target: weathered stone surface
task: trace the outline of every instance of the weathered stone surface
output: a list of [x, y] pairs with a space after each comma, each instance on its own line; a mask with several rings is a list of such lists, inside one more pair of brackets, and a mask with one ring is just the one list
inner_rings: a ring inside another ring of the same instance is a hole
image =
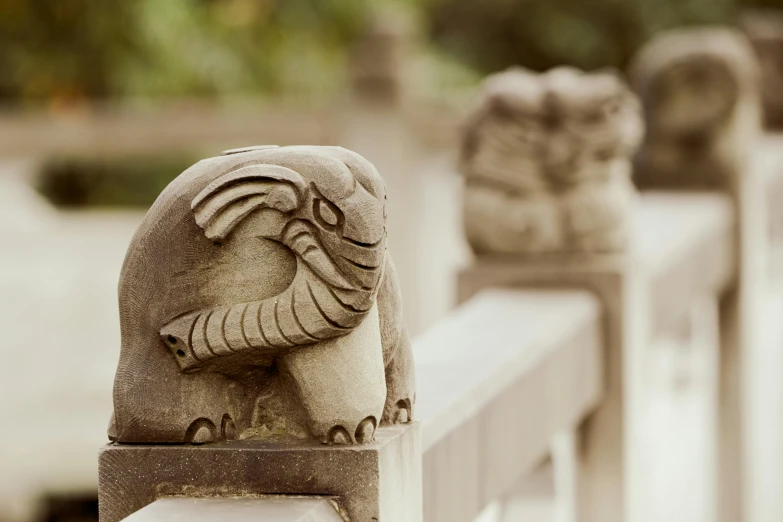
[[701, 28], [671, 31], [661, 34], [640, 50], [631, 68], [632, 82], [643, 103], [647, 124], [646, 139], [636, 159], [634, 175], [637, 185], [642, 188], [666, 187], [701, 188], [728, 187], [745, 166], [760, 129], [760, 105], [758, 64], [752, 48], [740, 31], [721, 28]]
[[412, 417], [414, 390], [410, 345], [401, 314], [400, 298], [394, 268], [386, 249], [386, 189], [376, 169], [359, 155], [338, 147], [250, 147], [198, 162], [171, 183], [152, 206], [130, 244], [120, 279], [119, 292], [122, 345], [114, 392], [114, 415], [109, 428], [110, 439], [125, 443], [200, 443], [247, 438], [302, 441], [308, 439], [337, 444], [370, 443], [378, 423], [408, 422]]
[[466, 179], [464, 220], [468, 240], [476, 253], [604, 252], [625, 250], [628, 219], [635, 193], [630, 180], [630, 158], [641, 140], [643, 127], [638, 101], [618, 76], [607, 72], [588, 74], [569, 68], [558, 68], [544, 74], [513, 68], [487, 78], [467, 123], [461, 150], [461, 169]]
[[314, 441], [293, 445], [264, 443], [257, 441], [233, 441], [197, 447], [189, 445], [130, 445], [113, 443], [104, 448], [99, 458], [100, 506], [100, 522], [117, 522], [161, 498], [182, 496], [193, 497], [248, 497], [279, 494], [329, 497], [333, 500], [342, 514], [354, 522], [422, 522], [422, 487], [420, 438], [418, 424], [412, 423], [404, 426], [381, 427], [377, 432], [375, 442], [350, 448], [322, 445]]

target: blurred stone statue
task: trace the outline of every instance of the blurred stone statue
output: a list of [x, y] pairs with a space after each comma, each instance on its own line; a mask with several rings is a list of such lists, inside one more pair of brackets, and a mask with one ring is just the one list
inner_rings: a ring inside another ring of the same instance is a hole
[[762, 99], [765, 124], [771, 128], [778, 128], [783, 127], [783, 10], [764, 9], [766, 10], [752, 10], [744, 13], [741, 20], [741, 27], [755, 49], [760, 65]]
[[570, 68], [557, 68], [541, 75], [518, 67], [487, 77], [466, 125], [462, 142], [460, 164], [465, 177], [464, 216], [467, 239], [477, 254], [499, 253], [503, 254], [581, 252], [613, 252], [625, 250], [628, 237], [629, 215], [636, 194], [630, 180], [630, 160], [642, 138], [643, 124], [639, 103], [623, 81], [613, 72], [586, 73]]
[[200, 443], [251, 437], [266, 440], [317, 440], [329, 444], [371, 443], [378, 423], [410, 422], [415, 392], [410, 344], [402, 317], [400, 297], [394, 268], [386, 247], [386, 190], [376, 168], [359, 155], [338, 147], [250, 147], [201, 161], [176, 178], [154, 202], [130, 244], [121, 273], [119, 292], [122, 345], [114, 392], [114, 413], [108, 433], [113, 441], [132, 443]]
[[760, 130], [760, 105], [758, 64], [753, 49], [740, 31], [720, 28], [700, 28], [672, 31], [659, 35], [639, 52], [631, 68], [632, 82], [643, 103], [647, 126], [646, 139], [636, 159], [634, 176], [639, 187], [688, 187], [697, 188], [724, 187], [730, 184], [736, 173], [742, 171]]

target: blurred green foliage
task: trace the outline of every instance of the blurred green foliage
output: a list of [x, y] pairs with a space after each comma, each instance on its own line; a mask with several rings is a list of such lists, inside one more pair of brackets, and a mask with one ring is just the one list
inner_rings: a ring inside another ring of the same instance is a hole
[[24, 100], [45, 98], [49, 100], [66, 102], [86, 96], [101, 97], [110, 93], [112, 76], [116, 63], [132, 49], [133, 15], [130, 2], [104, 2], [97, 0], [75, 0], [59, 1], [37, 0], [0, 0], [0, 99]]
[[606, 67], [624, 68], [636, 50], [656, 32], [677, 26], [701, 24], [732, 24], [739, 8], [735, 0], [486, 0], [431, 0], [426, 6], [434, 40], [482, 72], [493, 71], [517, 64], [537, 70], [543, 70], [559, 65], [572, 65], [587, 69]]
[[345, 87], [345, 66], [351, 43], [360, 35], [370, 10], [381, 4], [402, 3], [420, 13], [438, 50], [430, 53], [433, 66], [460, 77], [461, 63], [482, 73], [517, 64], [540, 70], [565, 63], [590, 69], [603, 66], [624, 67], [638, 47], [659, 30], [682, 25], [731, 23], [744, 6], [783, 7], [783, 0], [131, 0], [0, 0], [0, 101], [67, 103], [91, 98], [164, 96], [287, 95], [292, 97], [328, 99]]
[[199, 95], [285, 93], [294, 96], [332, 95], [337, 88], [344, 64], [345, 50], [361, 29], [366, 7], [364, 0], [340, 0], [325, 2], [311, 0], [136, 0], [136, 23], [140, 50], [118, 65], [117, 91], [128, 94], [157, 95]]
[[372, 2], [361, 0], [143, 0], [123, 1], [92, 0], [1, 0], [0, 5], [0, 100], [62, 101], [123, 96], [218, 96], [224, 94], [286, 93], [294, 96], [329, 95], [339, 88], [348, 44], [358, 35]]

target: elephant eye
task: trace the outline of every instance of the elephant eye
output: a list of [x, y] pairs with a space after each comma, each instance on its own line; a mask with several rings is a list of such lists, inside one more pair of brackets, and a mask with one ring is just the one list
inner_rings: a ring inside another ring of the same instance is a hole
[[339, 208], [327, 200], [318, 198], [313, 198], [313, 216], [318, 225], [326, 230], [333, 231], [343, 222], [343, 215]]

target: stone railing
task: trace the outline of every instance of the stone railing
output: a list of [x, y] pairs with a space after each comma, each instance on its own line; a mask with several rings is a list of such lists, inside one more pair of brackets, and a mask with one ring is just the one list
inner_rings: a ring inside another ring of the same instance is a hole
[[[517, 482], [545, 462], [555, 436], [572, 433], [571, 462], [556, 465], [574, 470], [565, 489], [573, 497], [558, 500], [573, 504], [580, 520], [650, 520], [649, 502], [655, 500], [656, 488], [649, 475], [650, 440], [645, 435], [645, 409], [649, 407], [644, 370], [655, 348], [670, 341], [703, 353], [713, 366], [707, 403], [719, 429], [709, 432], [695, 476], [707, 490], [702, 513], [719, 513], [721, 502], [739, 502], [739, 492], [718, 494], [724, 480], [742, 488], [739, 463], [751, 459], [736, 438], [747, 437], [756, 422], [771, 427], [770, 411], [740, 411], [735, 401], [748, 401], [737, 381], [765, 361], [752, 361], [739, 372], [739, 359], [766, 353], [750, 331], [760, 327], [759, 316], [745, 311], [747, 306], [757, 309], [760, 281], [749, 282], [738, 267], [738, 260], [756, 257], [766, 241], [763, 218], [775, 229], [774, 213], [763, 210], [783, 182], [774, 160], [744, 177], [748, 202], [737, 212], [729, 195], [656, 192], [643, 195], [634, 218], [632, 249], [626, 254], [588, 263], [521, 263], [502, 258], [484, 260], [461, 272], [459, 297], [465, 303], [414, 341], [418, 387], [416, 426], [390, 432], [362, 450], [375, 463], [362, 489], [326, 486], [363, 471], [353, 448], [322, 450], [333, 455], [330, 465], [307, 473], [315, 498], [303, 499], [301, 485], [280, 480], [282, 471], [292, 465], [282, 455], [272, 474], [278, 482], [264, 489], [270, 468], [250, 465], [237, 476], [253, 494], [249, 500], [212, 498], [231, 487], [224, 477], [201, 492], [208, 500], [189, 498], [210, 480], [205, 468], [218, 460], [221, 447], [178, 450], [189, 465], [164, 478], [168, 489], [150, 490], [144, 502], [129, 505], [128, 491], [149, 490], [150, 477], [136, 475], [131, 466], [122, 477], [103, 475], [102, 519], [115, 520], [160, 497], [128, 520], [159, 520], [168, 513], [199, 521], [219, 509], [221, 520], [239, 520], [250, 513], [262, 520], [339, 520], [332, 505], [344, 506], [362, 502], [381, 520], [427, 520], [470, 521], [492, 501], [505, 499]], [[757, 480], [771, 481], [769, 465], [756, 457]], [[737, 244], [735, 229], [746, 230], [745, 240]], [[207, 461], [200, 463], [190, 456], [202, 452]], [[756, 344], [739, 341], [740, 335], [750, 336]], [[338, 465], [340, 452], [351, 457]], [[743, 224], [749, 222], [757, 229], [748, 232]], [[735, 464], [721, 468], [727, 458]]]
[[[156, 459], [154, 475], [140, 473], [148, 448], [131, 446], [104, 453], [101, 493], [102, 520], [117, 520], [162, 496], [128, 520], [159, 520], [167, 512], [197, 520], [220, 508], [222, 520], [241, 519], [247, 512], [277, 520], [333, 520], [328, 504], [372, 506], [365, 520], [470, 521], [494, 500], [500, 499], [547, 458], [555, 435], [575, 432], [573, 500], [584, 520], [645, 520], [645, 513], [633, 513], [633, 506], [645, 505], [644, 418], [643, 370], [646, 355], [658, 340], [671, 336], [685, 343], [707, 343], [736, 324], [734, 316], [720, 321], [717, 306], [737, 280], [733, 234], [735, 216], [728, 196], [655, 193], [642, 197], [633, 230], [636, 246], [628, 254], [588, 264], [521, 264], [503, 259], [483, 261], [462, 273], [460, 287], [465, 303], [414, 342], [417, 394], [416, 426], [379, 432], [378, 442], [361, 449], [325, 447], [317, 453], [329, 456], [329, 465], [315, 468], [301, 462], [289, 471], [295, 452], [279, 454], [278, 464], [244, 462], [219, 472], [213, 471], [226, 447], [171, 447], [171, 461]], [[263, 497], [255, 500], [192, 500], [191, 495], [208, 497], [235, 494], [237, 487]], [[361, 488], [341, 486], [342, 480], [369, 472]], [[297, 498], [307, 493], [326, 497], [320, 503]], [[308, 485], [283, 478], [293, 472]], [[371, 461], [356, 460], [357, 451], [367, 454]], [[718, 345], [707, 345], [717, 358]], [[705, 466], [702, 480], [712, 480]], [[282, 494], [297, 496], [288, 501]]]
[[[697, 515], [679, 513], [683, 520], [763, 521], [780, 519], [783, 451], [774, 436], [783, 424], [783, 408], [769, 396], [770, 387], [782, 382], [778, 351], [765, 333], [776, 326], [760, 309], [770, 300], [778, 300], [775, 269], [781, 224], [776, 202], [783, 186], [783, 170], [777, 138], [765, 137], [753, 146], [752, 159], [733, 185], [702, 192], [682, 192], [674, 185], [641, 194], [630, 218], [628, 249], [612, 254], [523, 258], [505, 255], [480, 255], [458, 275], [459, 307], [413, 340], [417, 393], [414, 424], [378, 428], [375, 442], [359, 446], [274, 447], [255, 453], [232, 441], [203, 446], [110, 445], [101, 456], [101, 520], [161, 520], [172, 516], [190, 520], [301, 520], [470, 521], [494, 501], [507, 502], [519, 481], [552, 460], [558, 501], [569, 506], [576, 519], [601, 522], [673, 520], [679, 505], [654, 478], [661, 468], [649, 419], [653, 402], [646, 373], [656, 354], [670, 346], [696, 355], [704, 372], [699, 428], [698, 455], [685, 452], [687, 463], [670, 469], [673, 485], [698, 490]], [[181, 121], [159, 113], [141, 119], [131, 137], [123, 115], [107, 115], [97, 127], [76, 122], [53, 127], [46, 120], [0, 121], [0, 129], [22, 129], [3, 143], [9, 155], [38, 155], [42, 150], [93, 153], [98, 142], [101, 152], [123, 154], [150, 150], [194, 149], [247, 142], [342, 144], [364, 153], [387, 177], [390, 223], [399, 218], [399, 230], [414, 230], [416, 215], [406, 215], [405, 188], [416, 173], [449, 160], [455, 145], [458, 110], [409, 108], [401, 112], [370, 104], [336, 114], [289, 111], [218, 113], [193, 111]], [[404, 305], [426, 308], [426, 287], [413, 274], [417, 239], [390, 236], [389, 251], [402, 253]], [[665, 426], [665, 431], [681, 431], [687, 440], [691, 426]], [[557, 451], [552, 444], [555, 439], [568, 441], [568, 451]], [[687, 467], [689, 482], [677, 482], [677, 474]]]

